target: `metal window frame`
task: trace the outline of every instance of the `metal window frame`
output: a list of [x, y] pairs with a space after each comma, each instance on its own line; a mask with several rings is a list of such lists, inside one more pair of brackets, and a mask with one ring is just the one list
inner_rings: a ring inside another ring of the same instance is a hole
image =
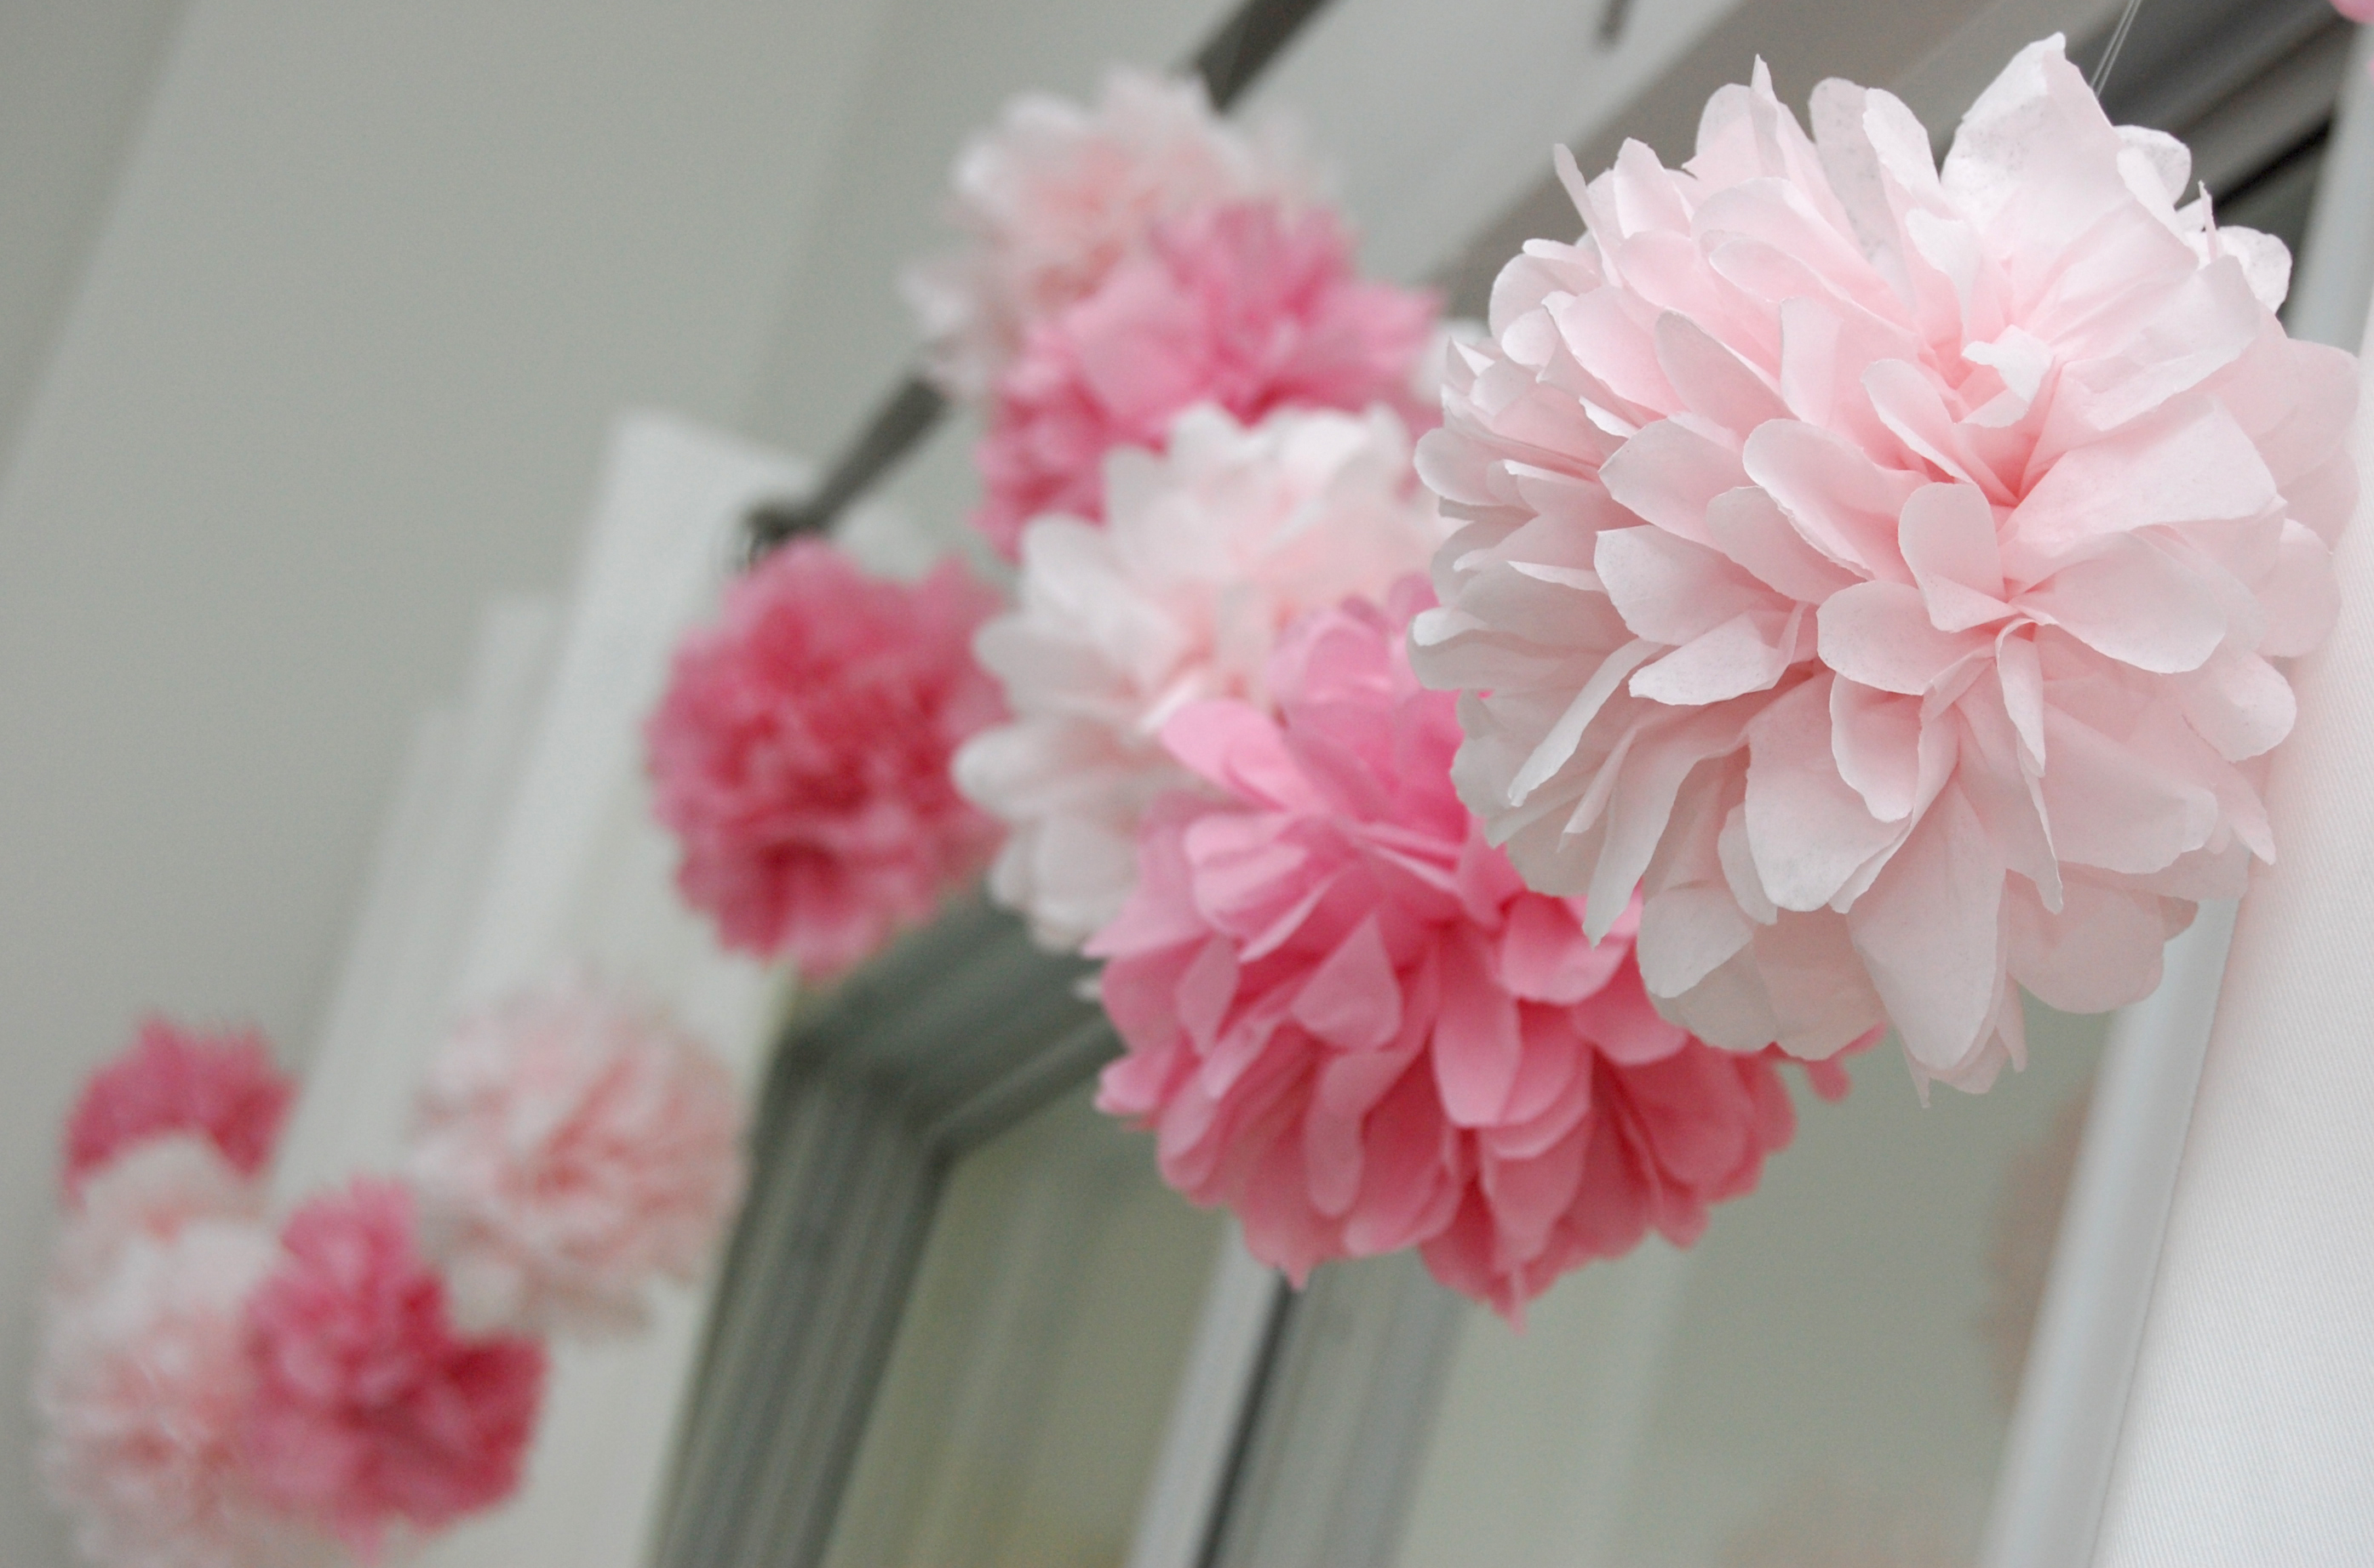
[[[676, 1568], [823, 1562], [950, 1170], [963, 1156], [1083, 1083], [1121, 1048], [1083, 985], [1092, 965], [1040, 952], [1017, 919], [969, 898], [793, 1020], [758, 1101], [751, 1194], [722, 1274], [655, 1562]], [[1367, 1563], [1389, 1559], [1464, 1305], [1405, 1255], [1321, 1269], [1299, 1293], [1264, 1269], [1246, 1270], [1234, 1243], [1218, 1268], [1164, 1457], [1150, 1488], [1134, 1568], [1265, 1568], [1290, 1563]]]
[[811, 1012], [794, 1017], [761, 1094], [755, 1124], [752, 1199], [736, 1231], [717, 1292], [695, 1398], [681, 1441], [656, 1561], [675, 1568], [719, 1568], [761, 1562], [798, 1568], [821, 1562], [950, 1167], [968, 1152], [1087, 1080], [1120, 1049], [1099, 1011], [1080, 991], [1088, 965], [1040, 953], [1018, 922], [973, 898], [850, 978]]

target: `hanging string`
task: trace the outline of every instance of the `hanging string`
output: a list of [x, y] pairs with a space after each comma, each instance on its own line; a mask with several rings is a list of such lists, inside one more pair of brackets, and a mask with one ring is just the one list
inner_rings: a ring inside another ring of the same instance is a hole
[[2127, 0], [2123, 10], [2089, 82], [2090, 88], [2098, 99], [2101, 95], [2140, 10], [2143, 0]]

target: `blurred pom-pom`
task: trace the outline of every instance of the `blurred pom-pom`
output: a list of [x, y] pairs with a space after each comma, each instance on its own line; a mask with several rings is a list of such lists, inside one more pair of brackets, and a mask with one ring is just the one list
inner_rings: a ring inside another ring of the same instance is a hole
[[160, 1246], [170, 1242], [193, 1223], [203, 1221], [261, 1222], [265, 1198], [261, 1178], [240, 1173], [203, 1134], [185, 1132], [147, 1139], [88, 1176], [79, 1201], [62, 1220], [50, 1281], [52, 1297], [64, 1302], [80, 1299], [101, 1286], [129, 1245], [140, 1239]]
[[670, 685], [646, 732], [658, 814], [682, 847], [677, 885], [689, 904], [712, 915], [726, 945], [768, 958], [787, 958], [810, 978], [833, 975], [869, 956], [899, 930], [928, 919], [943, 895], [984, 866], [998, 841], [997, 825], [958, 793], [948, 771], [956, 746], [1004, 715], [995, 682], [974, 665], [970, 647], [974, 629], [996, 609], [996, 597], [950, 558], [918, 585], [867, 577], [829, 542], [804, 538], [772, 553], [728, 589], [719, 621], [690, 634], [676, 651]]
[[[45, 1490], [73, 1515], [76, 1544], [88, 1561], [104, 1568], [311, 1568], [335, 1559], [328, 1540], [259, 1495], [251, 1484], [243, 1446], [243, 1422], [253, 1383], [243, 1314], [250, 1292], [274, 1265], [276, 1252], [271, 1234], [259, 1225], [198, 1218], [164, 1235], [141, 1232], [126, 1237], [100, 1275], [81, 1281], [74, 1298], [53, 1303], [35, 1377], [35, 1405], [43, 1425], [40, 1463]], [[90, 1203], [112, 1202], [101, 1190], [123, 1167], [92, 1183]]]
[[70, 1199], [78, 1198], [90, 1175], [144, 1141], [181, 1132], [203, 1135], [241, 1175], [258, 1175], [269, 1162], [296, 1087], [277, 1068], [265, 1040], [258, 1032], [204, 1033], [157, 1017], [143, 1023], [132, 1046], [90, 1076], [67, 1119], [61, 1181]]
[[649, 1284], [659, 1276], [691, 1281], [705, 1265], [741, 1193], [740, 1102], [731, 1073], [710, 1048], [651, 1009], [581, 977], [548, 985], [464, 1021], [429, 1067], [404, 1171], [419, 1201], [424, 1245], [443, 1265], [455, 1320], [467, 1330], [617, 1332], [645, 1321]]
[[244, 1421], [243, 1445], [254, 1485], [266, 1499], [336, 1534], [359, 1555], [373, 1556], [393, 1528], [434, 1529], [506, 1499], [518, 1485], [546, 1379], [546, 1353], [540, 1341], [522, 1337], [464, 1338], [449, 1318], [443, 1283], [417, 1246], [413, 1199], [398, 1183], [360, 1179], [300, 1208], [283, 1229], [279, 1255], [247, 1303], [245, 1328], [256, 1381]]
[[1433, 426], [1439, 415], [1416, 397], [1421, 355], [1435, 343], [1437, 304], [1431, 296], [1358, 277], [1348, 237], [1331, 212], [1251, 205], [1221, 208], [1159, 228], [1148, 252], [1114, 268], [1093, 294], [1031, 327], [1019, 356], [999, 380], [977, 459], [985, 491], [972, 521], [995, 549], [1011, 558], [1026, 522], [1051, 511], [1099, 521], [1105, 516], [1104, 459], [1115, 446], [1159, 449], [1176, 415], [1196, 403], [1211, 403], [1247, 425], [1287, 406], [1358, 411], [1383, 403], [1414, 429]]
[[950, 216], [967, 238], [960, 250], [913, 267], [901, 281], [923, 334], [933, 380], [952, 395], [972, 399], [984, 393], [1015, 356], [1028, 326], [1092, 292], [1117, 263], [1144, 251], [1157, 224], [1216, 205], [1248, 200], [1308, 201], [1320, 184], [1285, 126], [1274, 121], [1247, 129], [1216, 116], [1201, 84], [1117, 68], [1091, 108], [1035, 92], [1014, 99], [994, 127], [970, 139], [953, 170]]

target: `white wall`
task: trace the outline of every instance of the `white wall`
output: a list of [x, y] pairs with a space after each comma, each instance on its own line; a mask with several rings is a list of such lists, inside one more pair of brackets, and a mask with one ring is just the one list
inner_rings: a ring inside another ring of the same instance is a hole
[[0, 0], [0, 451], [5, 451], [46, 362], [108, 209], [118, 170], [140, 125], [183, 10], [182, 0], [97, 0], [67, 6], [42, 0]]

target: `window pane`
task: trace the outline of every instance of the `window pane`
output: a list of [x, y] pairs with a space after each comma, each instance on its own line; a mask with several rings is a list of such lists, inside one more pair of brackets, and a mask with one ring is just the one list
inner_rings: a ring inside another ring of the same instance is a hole
[[826, 1560], [830, 1568], [1115, 1568], [1124, 1562], [1224, 1228], [1217, 1216], [1182, 1202], [1158, 1180], [1150, 1140], [1095, 1112], [1084, 1087], [966, 1157], [952, 1173]]
[[1585, 1267], [1536, 1302], [1521, 1334], [1480, 1308], [1469, 1309], [1400, 1551], [1401, 1568], [1449, 1568], [1487, 1561], [1504, 1568], [1862, 1562], [1922, 1565], [1970, 1562], [1976, 1550], [2106, 1020], [2070, 1018], [2030, 1005], [2030, 1064], [1980, 1099], [1940, 1087], [1923, 1109], [1892, 1043], [1854, 1064], [1855, 1093], [1835, 1106], [1801, 1094], [1798, 1134], [1752, 1197], [1718, 1208], [1699, 1246], [1684, 1253], [1653, 1240], [1622, 1261]]

